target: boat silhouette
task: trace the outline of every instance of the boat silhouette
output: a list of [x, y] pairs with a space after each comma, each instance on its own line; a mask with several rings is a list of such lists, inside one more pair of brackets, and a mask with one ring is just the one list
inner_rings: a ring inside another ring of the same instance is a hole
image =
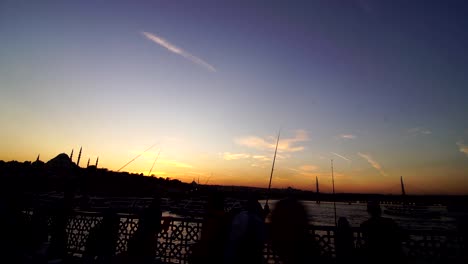
[[390, 205], [385, 207], [384, 213], [388, 215], [401, 217], [420, 218], [436, 218], [440, 216], [440, 212], [432, 211], [427, 206], [414, 204], [407, 201], [406, 195], [405, 188], [402, 176], [401, 175], [400, 179], [402, 194], [402, 198], [403, 202], [399, 205]]

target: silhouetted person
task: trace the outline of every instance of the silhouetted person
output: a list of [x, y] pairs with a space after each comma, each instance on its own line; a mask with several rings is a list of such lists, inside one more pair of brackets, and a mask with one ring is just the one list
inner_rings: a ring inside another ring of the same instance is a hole
[[457, 218], [457, 229], [459, 234], [462, 239], [462, 248], [464, 248], [461, 258], [462, 258], [462, 262], [460, 263], [468, 263], [468, 215], [462, 215]]
[[2, 260], [11, 263], [21, 263], [25, 260], [25, 256], [27, 244], [27, 237], [26, 230], [27, 224], [25, 216], [21, 210], [21, 206], [14, 193], [7, 191], [1, 193], [0, 202], [0, 225], [2, 229], [0, 237], [0, 256]]
[[335, 231], [335, 246], [336, 256], [339, 263], [348, 263], [353, 261], [354, 241], [353, 233], [350, 225], [348, 221], [345, 217], [340, 217], [338, 221], [337, 227]]
[[48, 249], [48, 258], [54, 260], [64, 260], [67, 256], [67, 239], [68, 241], [67, 229], [68, 221], [73, 211], [74, 201], [74, 193], [72, 188], [67, 188], [64, 193], [64, 197], [51, 211], [52, 217], [52, 221], [50, 245]]
[[385, 218], [381, 216], [381, 209], [378, 202], [369, 202], [367, 206], [367, 210], [370, 215], [370, 218], [361, 224], [361, 228], [364, 241], [364, 258], [369, 263], [399, 263], [402, 259], [402, 247], [401, 249], [402, 232], [396, 223], [391, 218]]
[[264, 262], [264, 254], [263, 254], [265, 239], [265, 233], [264, 212], [256, 197], [252, 196], [247, 201], [245, 205], [245, 209], [239, 213], [233, 218], [224, 258], [226, 264], [260, 264]]
[[130, 239], [128, 243], [128, 249], [127, 253], [130, 263], [151, 263], [155, 261], [157, 246], [158, 233], [161, 231], [161, 216], [160, 201], [159, 197], [155, 197], [149, 207], [144, 209], [138, 223], [138, 228], [135, 233]]
[[79, 201], [79, 206], [80, 210], [84, 210], [85, 211], [90, 210], [90, 205], [91, 201], [89, 195], [83, 193]]
[[109, 208], [105, 213], [102, 220], [100, 224], [97, 225], [91, 230], [87, 240], [84, 258], [84, 263], [111, 263], [115, 254], [117, 241], [119, 236], [119, 231], [120, 219], [118, 215], [114, 211], [113, 213]]
[[40, 263], [40, 262], [44, 262], [47, 257], [48, 239], [48, 219], [50, 212], [49, 208], [48, 208], [42, 204], [38, 203], [34, 206], [29, 228], [29, 251], [33, 261]]
[[263, 210], [264, 214], [264, 218], [267, 218], [268, 214], [270, 214], [271, 211], [269, 206], [267, 202], [264, 206]]
[[313, 237], [309, 232], [309, 226], [307, 213], [302, 203], [293, 198], [287, 198], [277, 202], [271, 216], [271, 241], [274, 252], [279, 256], [283, 263], [287, 264], [310, 263], [316, 263], [320, 262], [320, 256]]
[[199, 242], [193, 247], [192, 263], [222, 263], [228, 234], [228, 217], [224, 210], [224, 198], [222, 194], [217, 192], [212, 194], [208, 201], [205, 216], [202, 225], [201, 236]]

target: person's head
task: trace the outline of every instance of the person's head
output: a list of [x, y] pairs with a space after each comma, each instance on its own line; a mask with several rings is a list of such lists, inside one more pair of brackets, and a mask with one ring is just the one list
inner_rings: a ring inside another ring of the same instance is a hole
[[111, 227], [118, 225], [120, 222], [120, 218], [114, 210], [110, 208], [109, 208], [105, 210], [104, 210], [103, 214], [102, 225], [110, 228]]
[[295, 199], [290, 198], [286, 198], [277, 202], [274, 209], [272, 213], [271, 219], [272, 225], [279, 228], [279, 229], [288, 228], [291, 230], [298, 230], [298, 232], [304, 232], [308, 227], [308, 215], [303, 204]]
[[263, 217], [263, 211], [262, 207], [258, 201], [258, 195], [254, 194], [256, 193], [250, 193], [252, 194], [248, 194], [247, 200], [244, 203], [244, 208], [248, 213], [257, 215], [261, 217]]
[[73, 183], [67, 183], [65, 186], [63, 194], [63, 200], [66, 206], [71, 207], [73, 207], [74, 203], [75, 195], [75, 187]]
[[219, 192], [215, 192], [210, 195], [207, 205], [207, 209], [209, 210], [218, 211], [223, 211], [224, 209], [224, 197], [223, 193]]
[[151, 221], [154, 219], [160, 218], [161, 216], [161, 212], [160, 201], [159, 197], [155, 196], [154, 196], [149, 205], [142, 210], [142, 214], [141, 219], [145, 219], [146, 220]]
[[159, 196], [157, 195], [153, 195], [151, 202], [149, 206], [150, 211], [151, 210], [154, 210], [159, 211], [161, 206], [161, 200]]
[[349, 222], [348, 221], [345, 217], [341, 217], [338, 219], [338, 223], [337, 223], [339, 228], [349, 228], [350, 226]]
[[380, 217], [381, 215], [381, 209], [380, 205], [378, 201], [369, 201], [367, 204], [367, 211], [371, 216], [372, 217]]

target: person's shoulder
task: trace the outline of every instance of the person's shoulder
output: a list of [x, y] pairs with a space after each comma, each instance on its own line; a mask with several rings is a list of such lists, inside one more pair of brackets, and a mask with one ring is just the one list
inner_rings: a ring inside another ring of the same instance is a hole
[[386, 224], [389, 225], [397, 225], [395, 221], [394, 220], [390, 218], [382, 217], [381, 220], [381, 222]]
[[365, 228], [369, 226], [371, 222], [371, 219], [370, 219], [363, 221], [360, 226], [361, 228]]
[[248, 217], [248, 213], [246, 211], [242, 211], [233, 216], [233, 223], [236, 223], [243, 222], [247, 221]]

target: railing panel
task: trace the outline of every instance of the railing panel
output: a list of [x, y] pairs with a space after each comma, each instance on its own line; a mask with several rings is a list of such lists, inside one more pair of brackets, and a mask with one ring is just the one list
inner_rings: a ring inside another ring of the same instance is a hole
[[87, 239], [92, 228], [97, 225], [102, 221], [102, 217], [96, 215], [92, 215], [78, 214], [73, 217], [69, 218], [67, 228], [67, 236], [68, 234], [67, 247], [68, 251], [73, 253], [80, 254], [84, 253]]
[[159, 246], [158, 251], [160, 257], [164, 262], [177, 263], [188, 263], [188, 258], [191, 253], [191, 247], [200, 239], [201, 227], [201, 220], [195, 220], [173, 219], [170, 223], [169, 228], [160, 233], [158, 237]]
[[[463, 253], [468, 249], [464, 248], [464, 242], [459, 234], [455, 232], [448, 232], [428, 230], [408, 231], [408, 235], [402, 245], [405, 255], [411, 260], [419, 260], [430, 262], [445, 260], [452, 262], [462, 259]], [[200, 219], [169, 218], [161, 221], [169, 221], [169, 225], [158, 234], [158, 241], [157, 256], [162, 262], [188, 264], [192, 246], [200, 239], [202, 224]], [[80, 257], [84, 253], [88, 237], [91, 230], [102, 221], [102, 213], [78, 212], [73, 213], [68, 219], [67, 232], [67, 247], [69, 254]], [[336, 258], [334, 226], [311, 226], [310, 234], [314, 236], [323, 258]], [[127, 243], [136, 231], [138, 227], [138, 219], [136, 215], [130, 214], [119, 214], [120, 219], [119, 232], [115, 253], [116, 255], [127, 252]], [[280, 263], [278, 258], [267, 241], [265, 245], [264, 252], [267, 263]], [[354, 246], [358, 250], [363, 247], [362, 233], [359, 228], [352, 228], [354, 239]], [[27, 218], [31, 220], [32, 211], [26, 211]], [[53, 221], [48, 221], [50, 226]]]
[[118, 254], [123, 253], [127, 251], [128, 242], [129, 240], [134, 234], [138, 228], [138, 218], [137, 218], [133, 215], [124, 215], [120, 217], [119, 232], [119, 234], [118, 239], [116, 245], [116, 254]]

